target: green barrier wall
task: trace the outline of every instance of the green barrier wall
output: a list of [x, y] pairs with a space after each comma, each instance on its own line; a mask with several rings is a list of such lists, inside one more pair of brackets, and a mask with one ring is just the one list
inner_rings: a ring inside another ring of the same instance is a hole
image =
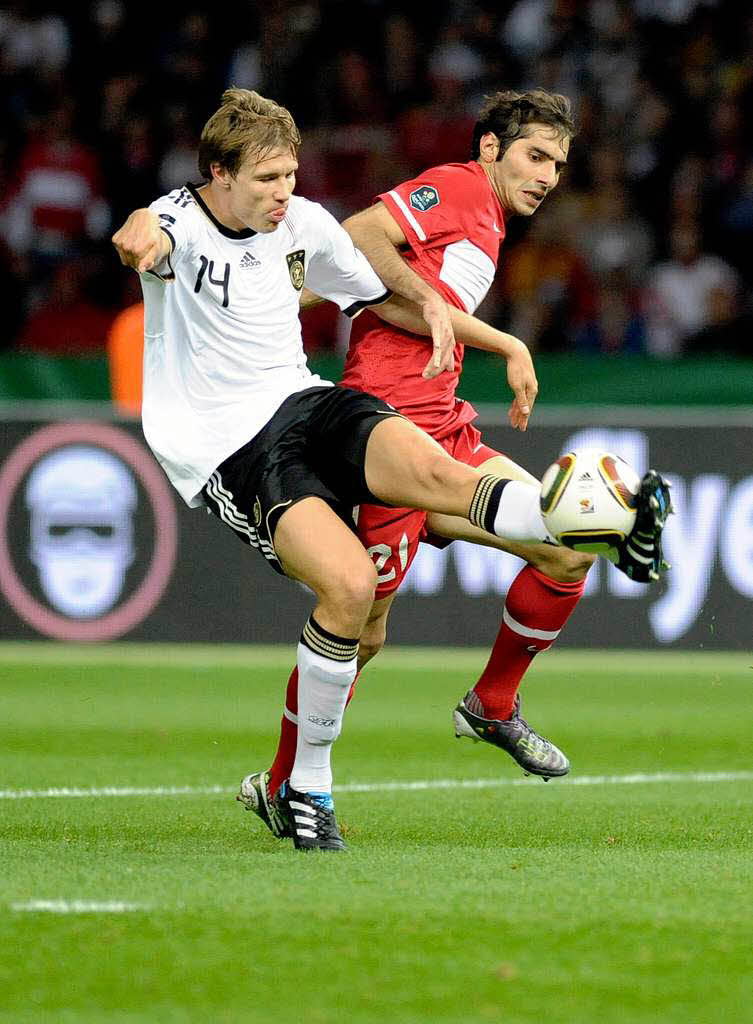
[[76, 401], [85, 400], [108, 401], [110, 397], [110, 387], [107, 361], [105, 357], [52, 357], [23, 353], [9, 353], [0, 356], [0, 400], [22, 399], [27, 400], [49, 399], [59, 401]]
[[[721, 356], [715, 359], [688, 358], [676, 363], [667, 363], [642, 357], [591, 357], [565, 356], [538, 356], [536, 364], [540, 387], [539, 403], [560, 405], [589, 404], [753, 405], [753, 361]], [[0, 356], [0, 400], [108, 400], [111, 395], [106, 357], [73, 358], [49, 357], [23, 353], [9, 353]], [[507, 402], [508, 393], [503, 362], [496, 357], [483, 353], [468, 351], [460, 389], [461, 396], [477, 403]], [[342, 360], [332, 356], [310, 358], [311, 368], [328, 379], [338, 380], [342, 370]]]

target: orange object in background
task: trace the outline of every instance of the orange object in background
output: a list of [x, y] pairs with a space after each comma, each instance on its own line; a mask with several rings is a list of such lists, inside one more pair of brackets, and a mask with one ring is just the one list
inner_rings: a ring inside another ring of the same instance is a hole
[[142, 301], [125, 308], [113, 321], [107, 339], [107, 349], [109, 364], [112, 397], [114, 402], [121, 410], [139, 416], [141, 411], [142, 393], [144, 330], [144, 306]]

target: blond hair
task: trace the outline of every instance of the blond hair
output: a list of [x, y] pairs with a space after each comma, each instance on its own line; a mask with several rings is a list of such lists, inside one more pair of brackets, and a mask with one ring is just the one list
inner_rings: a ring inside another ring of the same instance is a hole
[[295, 157], [301, 141], [300, 134], [291, 115], [287, 109], [251, 90], [232, 87], [223, 92], [221, 105], [206, 123], [202, 131], [198, 152], [198, 164], [201, 175], [207, 180], [212, 179], [211, 164], [217, 163], [234, 177], [249, 155], [256, 154], [260, 158], [275, 148], [289, 149]]

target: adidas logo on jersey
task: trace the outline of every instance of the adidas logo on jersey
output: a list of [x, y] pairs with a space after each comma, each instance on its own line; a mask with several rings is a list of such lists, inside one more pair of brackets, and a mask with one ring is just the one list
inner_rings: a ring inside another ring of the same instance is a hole
[[246, 251], [240, 262], [240, 269], [249, 268], [255, 268], [261, 266], [261, 262], [250, 252]]

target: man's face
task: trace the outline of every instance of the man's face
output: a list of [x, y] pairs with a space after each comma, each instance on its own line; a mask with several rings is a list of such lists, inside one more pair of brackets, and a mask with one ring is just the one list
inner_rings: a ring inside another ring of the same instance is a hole
[[570, 139], [562, 136], [555, 129], [546, 125], [532, 124], [526, 127], [528, 134], [513, 141], [502, 156], [492, 167], [503, 206], [508, 213], [529, 216], [535, 212], [544, 198], [558, 183], [561, 171], [567, 161]]
[[286, 214], [288, 203], [295, 186], [295, 175], [298, 165], [296, 158], [289, 149], [278, 148], [264, 154], [262, 160], [258, 161], [257, 156], [252, 154], [241, 166], [235, 178], [227, 178], [231, 183], [230, 192], [231, 208], [234, 216], [247, 227], [257, 232], [268, 233], [276, 230]]

